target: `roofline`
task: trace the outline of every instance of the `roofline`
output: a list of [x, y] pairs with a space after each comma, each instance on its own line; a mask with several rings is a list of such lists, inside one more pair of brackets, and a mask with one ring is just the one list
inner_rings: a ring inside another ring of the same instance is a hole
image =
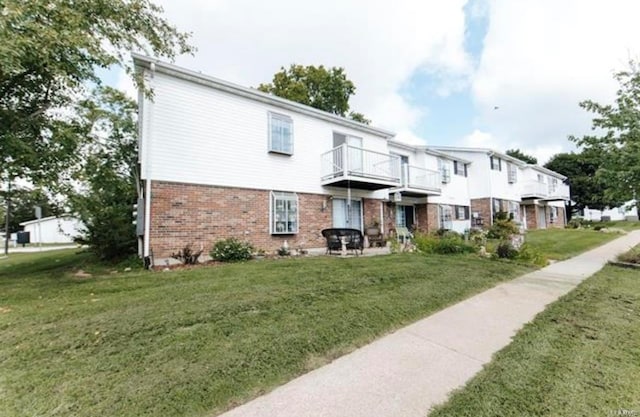
[[545, 173], [549, 175], [554, 176], [562, 180], [566, 180], [568, 178], [567, 177], [554, 171], [544, 167], [538, 165], [532, 164], [526, 164], [525, 168], [531, 168]]
[[463, 152], [484, 153], [490, 156], [496, 155], [504, 159], [512, 162], [520, 166], [525, 166], [529, 164], [517, 158], [513, 157], [501, 152], [499, 152], [489, 148], [480, 148], [458, 147], [435, 146], [431, 149], [434, 149], [443, 152], [454, 152], [456, 151]]
[[50, 216], [39, 219], [36, 219], [19, 223], [20, 226], [24, 226], [38, 223], [39, 222], [46, 221], [54, 219], [65, 219], [74, 218], [73, 216], [69, 215], [63, 215], [61, 216]]
[[388, 139], [395, 136], [395, 132], [370, 126], [302, 104], [253, 89], [245, 87], [175, 65], [161, 61], [159, 59], [132, 52], [131, 54], [134, 62], [134, 67], [151, 70], [203, 85], [232, 94], [268, 104], [334, 123]]
[[497, 155], [505, 159], [513, 161], [519, 165], [524, 168], [529, 168], [537, 170], [566, 181], [567, 177], [549, 169], [536, 164], [530, 164], [525, 162], [521, 160], [499, 152], [493, 150], [488, 148], [477, 148], [455, 147], [434, 147], [435, 149], [447, 151], [476, 152], [474, 153], [486, 153], [489, 155]]
[[419, 151], [436, 156], [441, 157], [452, 160], [458, 161], [464, 164], [470, 164], [473, 162], [468, 160], [450, 155], [433, 149], [427, 146], [417, 145], [413, 145], [392, 139], [388, 139], [388, 143], [394, 146], [397, 146], [409, 150]]

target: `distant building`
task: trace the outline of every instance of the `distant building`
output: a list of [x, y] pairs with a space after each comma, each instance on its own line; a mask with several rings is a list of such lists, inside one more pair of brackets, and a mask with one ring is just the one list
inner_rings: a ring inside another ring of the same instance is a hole
[[603, 217], [607, 218], [612, 221], [628, 220], [637, 221], [638, 219], [638, 212], [635, 200], [632, 200], [618, 207], [608, 208], [601, 210], [589, 209], [587, 206], [583, 211], [583, 216], [586, 220], [601, 221]]
[[75, 237], [80, 234], [83, 225], [81, 221], [72, 217], [59, 217], [51, 216], [37, 220], [33, 220], [20, 223], [24, 231], [30, 233], [30, 243], [73, 243]]

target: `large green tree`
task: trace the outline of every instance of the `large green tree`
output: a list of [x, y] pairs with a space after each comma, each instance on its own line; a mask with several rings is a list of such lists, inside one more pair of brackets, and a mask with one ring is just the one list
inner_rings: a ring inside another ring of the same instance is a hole
[[137, 105], [120, 91], [107, 87], [96, 89], [91, 97], [80, 102], [76, 108], [76, 122], [79, 127], [79, 133], [83, 138], [91, 137], [95, 139], [84, 141], [78, 150], [83, 162], [70, 168], [69, 175], [74, 181], [66, 193], [69, 197], [70, 208], [84, 223], [84, 233], [79, 240], [103, 259], [115, 259], [136, 253], [136, 242], [135, 227], [132, 223], [132, 206], [137, 202], [139, 178], [137, 159]]
[[510, 149], [506, 151], [506, 154], [513, 157], [525, 162], [529, 164], [537, 164], [538, 162], [537, 158], [534, 157], [530, 155], [524, 153], [519, 149]]
[[371, 123], [363, 114], [350, 111], [349, 100], [351, 96], [355, 94], [356, 88], [352, 81], [348, 79], [343, 68], [338, 67], [326, 68], [321, 65], [317, 67], [312, 65], [306, 66], [293, 64], [287, 69], [283, 67], [275, 74], [271, 83], [263, 83], [258, 86], [258, 90], [284, 98], [344, 117], [348, 117], [356, 121], [367, 124]]
[[620, 201], [613, 198], [607, 193], [607, 184], [605, 180], [597, 174], [603, 163], [603, 154], [599, 151], [595, 151], [590, 149], [577, 153], [562, 153], [554, 155], [544, 166], [567, 177], [566, 183], [570, 186], [571, 200], [575, 203], [573, 208], [577, 210], [581, 210], [587, 207], [594, 209], [601, 210], [607, 207], [613, 207], [619, 205]]
[[615, 78], [620, 85], [613, 104], [600, 104], [590, 100], [580, 103], [581, 107], [595, 115], [592, 121], [592, 128], [595, 134], [569, 138], [586, 150], [602, 154], [602, 162], [597, 172], [597, 176], [602, 180], [605, 187], [604, 194], [612, 200], [625, 201], [636, 199], [636, 204], [640, 209], [640, 161], [640, 66], [637, 62], [631, 61], [626, 70], [616, 73]]
[[78, 136], [68, 128], [65, 109], [82, 94], [88, 82], [101, 83], [96, 72], [99, 68], [122, 67], [140, 84], [142, 80], [134, 74], [125, 54], [132, 49], [171, 59], [178, 54], [191, 52], [192, 48], [188, 44], [188, 35], [180, 32], [162, 17], [162, 9], [147, 0], [1, 0], [0, 8], [0, 180], [8, 181], [17, 176], [37, 182], [57, 180], [57, 172], [68, 164], [75, 156]]

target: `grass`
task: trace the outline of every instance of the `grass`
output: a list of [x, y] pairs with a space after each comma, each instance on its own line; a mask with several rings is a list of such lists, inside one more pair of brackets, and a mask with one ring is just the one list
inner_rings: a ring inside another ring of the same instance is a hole
[[640, 221], [611, 221], [607, 222], [593, 222], [593, 226], [597, 226], [599, 225], [603, 227], [610, 228], [621, 229], [626, 231], [630, 231], [640, 229]]
[[517, 334], [512, 343], [494, 356], [493, 360], [462, 389], [454, 393], [447, 402], [431, 411], [429, 417], [468, 417], [587, 416], [637, 415], [640, 411], [640, 278], [638, 271], [608, 266], [599, 273], [588, 279], [573, 291], [553, 304]]
[[[94, 263], [89, 254], [76, 254], [74, 250], [14, 255], [0, 261], [0, 416], [88, 416], [105, 415], [132, 416], [208, 416], [242, 403], [384, 334], [529, 270], [526, 266], [465, 255], [448, 256], [408, 254], [350, 259], [328, 258], [253, 261], [249, 263], [164, 272], [133, 271], [112, 273], [113, 267]], [[71, 273], [78, 268], [93, 274], [90, 278], [80, 278]]]
[[525, 239], [526, 243], [532, 248], [537, 250], [550, 259], [557, 260], [563, 260], [603, 244], [621, 236], [617, 233], [608, 233], [597, 231], [590, 229], [546, 229], [527, 231]]

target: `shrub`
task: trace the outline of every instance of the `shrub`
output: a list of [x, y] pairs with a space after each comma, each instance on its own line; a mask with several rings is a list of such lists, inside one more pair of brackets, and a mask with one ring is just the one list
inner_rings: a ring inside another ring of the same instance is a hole
[[487, 234], [487, 237], [493, 239], [507, 240], [512, 236], [519, 233], [519, 229], [517, 225], [510, 219], [502, 219], [496, 218], [496, 219]]
[[605, 228], [605, 226], [601, 225], [597, 225], [593, 227], [593, 230], [598, 231], [599, 231]]
[[482, 245], [486, 245], [488, 232], [482, 229], [474, 228], [469, 231], [469, 241], [474, 244], [479, 246]]
[[538, 266], [545, 266], [548, 264], [548, 260], [546, 258], [541, 252], [525, 243], [521, 247], [518, 253], [517, 260]]
[[581, 218], [572, 218], [565, 227], [571, 229], [585, 228], [589, 228], [591, 227], [593, 223], [592, 221]]
[[640, 246], [638, 246], [625, 253], [618, 256], [618, 261], [637, 264], [640, 264]]
[[223, 262], [236, 262], [251, 259], [253, 250], [253, 248], [248, 242], [242, 242], [235, 238], [228, 238], [217, 242], [216, 242], [210, 254], [213, 259]]
[[470, 253], [475, 251], [474, 247], [466, 242], [464, 240], [459, 234], [453, 232], [454, 234], [442, 237], [421, 235], [414, 238], [414, 242], [419, 251], [426, 253], [445, 254], [451, 254]]
[[519, 253], [517, 249], [515, 249], [511, 243], [506, 241], [502, 241], [504, 242], [500, 242], [496, 248], [496, 253], [495, 251], [497, 257], [503, 259], [515, 259], [518, 257]]
[[182, 263], [186, 265], [194, 265], [198, 263], [198, 259], [204, 251], [202, 248], [198, 251], [192, 251], [191, 244], [187, 244], [182, 250], [180, 250], [176, 253], [171, 253], [171, 258], [177, 259]]

